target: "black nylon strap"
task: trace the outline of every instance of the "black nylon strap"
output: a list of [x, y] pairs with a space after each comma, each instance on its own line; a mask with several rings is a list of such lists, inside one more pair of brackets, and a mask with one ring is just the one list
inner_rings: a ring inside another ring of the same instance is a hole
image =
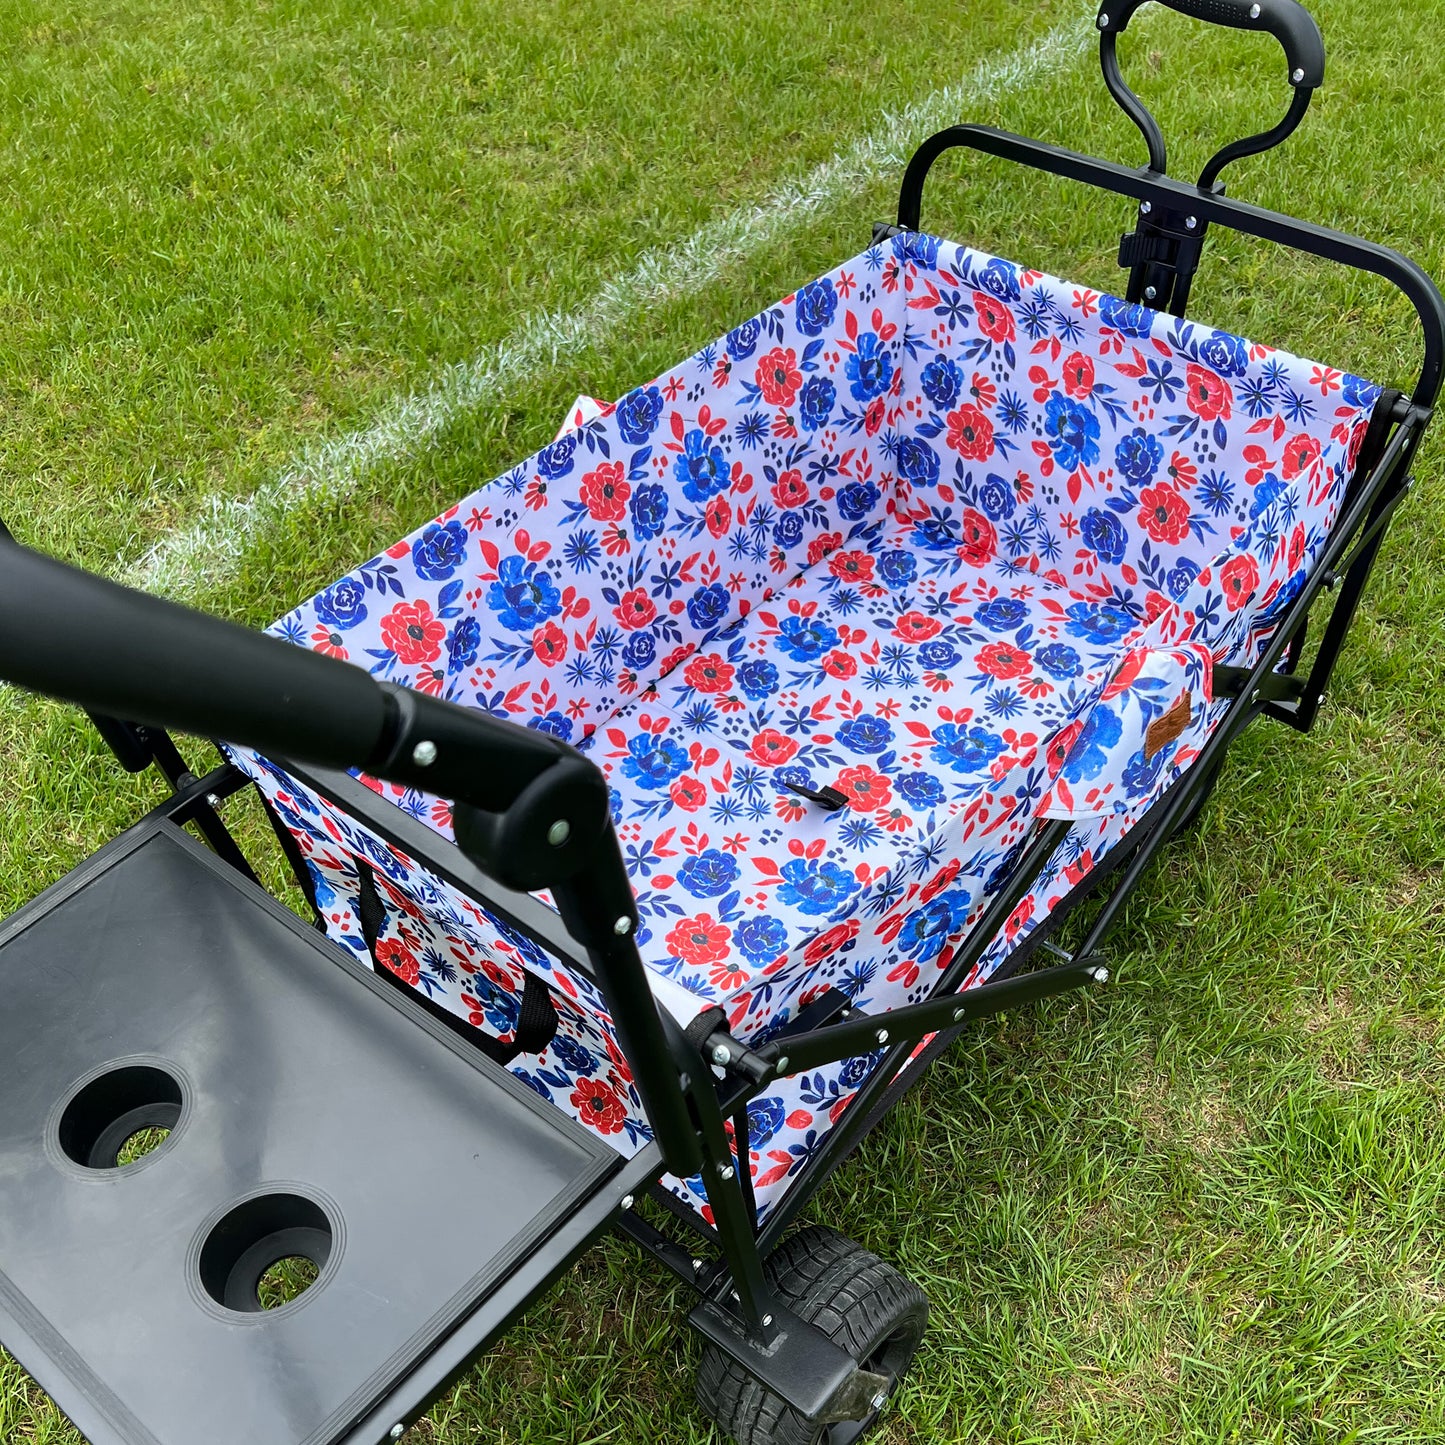
[[460, 1034], [494, 1061], [505, 1067], [521, 1054], [536, 1054], [545, 1049], [557, 1032], [558, 1018], [548, 986], [530, 970], [523, 969], [524, 981], [512, 1043], [505, 1043], [487, 1034], [438, 1004], [420, 991], [411, 988], [377, 960], [377, 947], [386, 914], [371, 865], [358, 857], [356, 861], [359, 889], [358, 915], [363, 936], [377, 975], [405, 992], [433, 1016]]

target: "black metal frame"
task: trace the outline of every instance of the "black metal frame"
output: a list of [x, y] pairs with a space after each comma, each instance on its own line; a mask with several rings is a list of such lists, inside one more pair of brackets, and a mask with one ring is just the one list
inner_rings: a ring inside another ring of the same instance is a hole
[[[813, 1419], [847, 1419], [874, 1383], [838, 1347], [784, 1309], [764, 1278], [762, 1259], [860, 1139], [966, 1021], [1107, 978], [1099, 948], [1143, 870], [1209, 794], [1230, 743], [1261, 715], [1305, 732], [1312, 725], [1390, 521], [1410, 486], [1409, 469], [1440, 387], [1445, 357], [1445, 302], [1421, 268], [1391, 249], [1224, 197], [1217, 174], [1230, 161], [1280, 142], [1297, 125], [1324, 70], [1317, 29], [1294, 0], [1164, 0], [1179, 11], [1275, 33], [1286, 45], [1295, 92], [1288, 116], [1273, 131], [1223, 148], [1194, 187], [1166, 177], [1163, 135], [1119, 74], [1114, 42], [1140, 0], [1107, 1], [1099, 22], [1104, 81], [1147, 140], [1151, 166], [1139, 171], [987, 127], [959, 125], [925, 140], [905, 169], [896, 225], [879, 227], [878, 236], [918, 229], [925, 178], [942, 153], [964, 146], [1140, 201], [1138, 225], [1121, 249], [1131, 301], [1150, 300], [1182, 317], [1208, 225], [1217, 224], [1388, 279], [1412, 302], [1423, 331], [1423, 363], [1411, 397], [1386, 396], [1324, 554], [1252, 668], [1218, 668], [1215, 694], [1233, 699], [1194, 764], [1107, 859], [1054, 912], [1060, 916], [1117, 870], [1117, 879], [1081, 945], [1051, 968], [1012, 973], [1048, 936], [1047, 922], [989, 982], [963, 988], [1020, 899], [1052, 868], [1072, 825], [1047, 822], [1021, 847], [1008, 880], [969, 932], [929, 1000], [870, 1017], [831, 990], [786, 1030], [754, 1049], [722, 1028], [685, 1030], [656, 1004], [636, 945], [636, 906], [606, 807], [606, 788], [595, 765], [552, 737], [376, 682], [358, 670], [86, 576], [19, 548], [0, 527], [0, 613], [24, 606], [25, 636], [0, 634], [0, 675], [84, 705], [124, 768], [134, 772], [154, 763], [173, 787], [165, 816], [195, 823], [220, 856], [255, 879], [215, 807], [247, 781], [232, 765], [195, 779], [164, 727], [227, 737], [275, 756], [298, 779], [597, 984], [604, 995], [656, 1137], [561, 1233], [528, 1259], [505, 1290], [509, 1321], [609, 1224], [619, 1228], [701, 1296], [693, 1326]], [[841, 1121], [760, 1228], [747, 1167], [747, 1103], [780, 1075], [876, 1052], [876, 1064]], [[457, 1334], [349, 1438], [370, 1441], [417, 1415], [490, 1341]], [[456, 799], [456, 846], [361, 786], [346, 769], [354, 767]], [[694, 1228], [704, 1247], [694, 1252], [632, 1212], [632, 1202], [648, 1186]], [[663, 1173], [702, 1176], [715, 1221], [711, 1228], [659, 1188]], [[1298, 676], [1310, 614], [1322, 591], [1340, 589], [1311, 669]], [[550, 887], [557, 913], [530, 895]]]

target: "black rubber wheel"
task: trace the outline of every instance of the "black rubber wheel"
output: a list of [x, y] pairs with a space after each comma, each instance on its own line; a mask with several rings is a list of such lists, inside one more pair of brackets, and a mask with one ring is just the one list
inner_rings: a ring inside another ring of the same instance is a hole
[[[856, 1243], [824, 1226], [808, 1226], [786, 1240], [765, 1262], [765, 1272], [780, 1298], [799, 1316], [818, 1327], [865, 1368], [888, 1377], [890, 1396], [911, 1362], [926, 1329], [929, 1311], [927, 1298], [914, 1283]], [[851, 1445], [867, 1436], [879, 1418], [879, 1407], [860, 1420], [823, 1425], [810, 1423], [713, 1345], [705, 1345], [699, 1367], [696, 1388], [699, 1407], [739, 1445]]]

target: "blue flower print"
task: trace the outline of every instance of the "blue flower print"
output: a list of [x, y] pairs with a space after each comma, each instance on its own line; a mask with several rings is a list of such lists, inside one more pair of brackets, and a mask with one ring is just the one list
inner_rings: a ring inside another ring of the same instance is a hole
[[883, 718], [865, 714], [856, 718], [845, 721], [836, 730], [837, 741], [851, 752], [870, 755], [883, 752], [893, 741], [893, 731], [889, 723]]
[[814, 660], [835, 647], [840, 638], [837, 629], [819, 621], [791, 615], [782, 621], [776, 645], [795, 661], [806, 662]]
[[924, 393], [939, 411], [947, 411], [954, 406], [962, 392], [963, 374], [960, 368], [940, 352], [933, 360], [926, 364], [920, 375], [920, 384]]
[[738, 683], [747, 697], [752, 700], [760, 700], [771, 695], [777, 688], [779, 680], [778, 670], [770, 661], [755, 659], [745, 662], [736, 673]]
[[1204, 364], [1223, 376], [1235, 377], [1244, 375], [1249, 365], [1248, 351], [1243, 340], [1231, 334], [1215, 331], [1199, 346], [1199, 357]]
[[511, 631], [530, 633], [540, 624], [557, 615], [562, 607], [561, 596], [548, 573], [520, 556], [510, 555], [501, 560], [498, 578], [489, 588], [488, 605], [501, 625]]
[[[783, 1126], [787, 1112], [781, 1100], [775, 1097], [764, 1097], [752, 1100], [747, 1104], [748, 1118], [749, 1144], [755, 1149], [760, 1148], [776, 1135]], [[736, 944], [742, 932], [741, 928], [734, 931], [733, 940]], [[775, 954], [765, 960], [754, 959], [754, 963], [770, 961]], [[769, 922], [774, 920], [759, 920]]]
[[708, 849], [701, 853], [686, 859], [677, 872], [678, 881], [695, 898], [719, 897], [728, 891], [737, 880], [739, 869], [735, 857], [716, 849]]
[[886, 391], [891, 383], [894, 370], [893, 358], [874, 332], [865, 332], [859, 336], [855, 352], [849, 356], [844, 370], [852, 384], [850, 390], [854, 400], [866, 402]]
[[798, 329], [806, 335], [818, 336], [830, 325], [836, 312], [837, 298], [831, 278], [825, 277], [820, 280], [808, 283], [797, 293], [795, 301], [795, 316]]
[[869, 516], [878, 502], [880, 495], [878, 488], [870, 482], [853, 481], [838, 490], [836, 501], [840, 515], [846, 520], [857, 521]]
[[446, 645], [448, 652], [448, 672], [460, 673], [475, 663], [482, 636], [480, 624], [475, 615], [469, 614], [458, 621], [448, 636]]
[[1127, 545], [1127, 532], [1119, 519], [1113, 512], [1091, 507], [1085, 513], [1081, 522], [1082, 537], [1085, 544], [1105, 564], [1114, 564], [1123, 560]]
[[787, 928], [781, 920], [770, 915], [749, 917], [733, 931], [732, 942], [754, 966], [760, 966], [772, 962], [783, 950], [787, 941]]
[[916, 562], [911, 553], [899, 550], [891, 550], [880, 555], [877, 560], [878, 573], [885, 584], [892, 588], [900, 588], [913, 581], [916, 575]]
[[1365, 410], [1372, 408], [1380, 394], [1380, 387], [1353, 374], [1346, 374], [1343, 379], [1343, 399], [1349, 406]]
[[980, 288], [992, 294], [1002, 301], [1011, 302], [1018, 300], [1020, 295], [1016, 269], [1010, 262], [994, 257], [987, 264], [978, 278]]
[[315, 608], [318, 619], [325, 624], [342, 631], [351, 629], [366, 619], [365, 587], [352, 577], [344, 577], [321, 593], [316, 601]]
[[570, 741], [574, 730], [574, 723], [560, 712], [553, 710], [545, 715], [531, 718], [527, 723], [528, 728], [556, 736], [564, 741]]
[[569, 432], [541, 450], [537, 456], [537, 470], [544, 479], [554, 480], [566, 475], [572, 470], [577, 437], [575, 432]]
[[832, 381], [825, 377], [811, 377], [803, 386], [798, 398], [799, 418], [805, 430], [815, 431], [827, 424], [835, 401], [836, 390]]
[[1166, 763], [1176, 749], [1172, 742], [1154, 752], [1152, 758], [1146, 758], [1143, 748], [1133, 755], [1123, 770], [1122, 781], [1129, 797], [1137, 799], [1148, 795], [1154, 787]]
[[1040, 649], [1035, 655], [1035, 660], [1042, 669], [1057, 680], [1063, 681], [1079, 676], [1082, 671], [1081, 661], [1076, 650], [1064, 643], [1051, 643]]
[[910, 262], [923, 267], [931, 268], [936, 266], [940, 242], [938, 238], [923, 232], [905, 231], [892, 237], [890, 242], [895, 258], [905, 263]]
[[1151, 481], [1163, 460], [1163, 448], [1158, 439], [1141, 427], [1122, 437], [1115, 450], [1115, 464], [1121, 474], [1138, 485]]
[[1017, 628], [1027, 616], [1027, 606], [1021, 601], [1010, 598], [997, 598], [981, 606], [974, 615], [979, 625], [991, 631], [1002, 632]]
[[586, 1076], [596, 1072], [597, 1060], [583, 1045], [568, 1035], [558, 1032], [548, 1046], [549, 1051], [557, 1062], [570, 1073]]
[[419, 577], [428, 580], [443, 580], [449, 578], [466, 559], [468, 540], [465, 526], [460, 521], [452, 520], [442, 525], [434, 523], [427, 526], [412, 548], [412, 562]]
[[646, 443], [655, 429], [663, 408], [663, 402], [659, 388], [653, 385], [643, 388], [636, 388], [625, 395], [617, 405], [616, 419], [619, 432], [625, 442], [635, 446]]
[[1196, 564], [1188, 559], [1180, 559], [1165, 577], [1166, 588], [1170, 596], [1177, 600], [1182, 599], [1187, 593], [1197, 577], [1200, 569]]
[[684, 434], [684, 451], [674, 458], [674, 475], [682, 485], [683, 494], [689, 501], [700, 503], [726, 489], [729, 484], [728, 464], [722, 449], [710, 440], [701, 429], [693, 429]]
[[945, 801], [946, 793], [941, 784], [931, 773], [916, 772], [898, 777], [895, 785], [897, 790], [913, 808], [922, 809], [935, 807]]
[[1118, 641], [1132, 631], [1137, 624], [1131, 615], [1121, 609], [1104, 607], [1094, 607], [1087, 603], [1074, 603], [1067, 610], [1070, 620], [1066, 627], [1071, 635], [1082, 638], [1097, 645], [1105, 645]]
[[1062, 770], [1063, 777], [1072, 784], [1096, 778], [1104, 768], [1108, 760], [1107, 749], [1118, 743], [1122, 734], [1121, 719], [1108, 707], [1099, 702], [1089, 713], [1083, 728], [1070, 751]]
[[1104, 295], [1100, 303], [1100, 314], [1103, 325], [1133, 339], [1145, 339], [1151, 335], [1153, 321], [1156, 313], [1141, 305], [1130, 305], [1112, 296]]
[[668, 512], [668, 501], [665, 488], [659, 484], [643, 484], [636, 488], [630, 500], [629, 505], [634, 534], [640, 540], [649, 540], [661, 534], [665, 528]]
[[934, 550], [954, 551], [959, 545], [959, 538], [951, 529], [948, 524], [937, 518], [931, 517], [915, 524], [914, 533], [916, 544]]
[[755, 317], [747, 320], [727, 334], [726, 342], [728, 354], [735, 360], [742, 360], [751, 356], [755, 349], [761, 330], [761, 320]]
[[783, 881], [778, 887], [777, 896], [784, 903], [808, 915], [827, 914], [846, 902], [860, 887], [855, 875], [834, 862], [792, 858], [780, 870]]
[[945, 894], [933, 899], [909, 915], [896, 937], [900, 954], [917, 962], [929, 962], [941, 952], [949, 937], [962, 925], [967, 913], [967, 903], [960, 895]]
[[927, 442], [912, 436], [906, 436], [899, 441], [896, 457], [898, 473], [904, 479], [916, 486], [932, 485], [938, 481], [940, 466], [938, 455]]
[[789, 510], [783, 512], [774, 526], [773, 533], [774, 540], [778, 546], [786, 550], [796, 547], [802, 539], [804, 528], [803, 518], [798, 511]]
[[1016, 506], [1014, 490], [1008, 481], [995, 474], [989, 474], [979, 491], [979, 501], [981, 509], [992, 521], [1002, 521], [1013, 515]]
[[933, 671], [946, 671], [956, 665], [961, 659], [961, 655], [951, 643], [942, 638], [922, 644], [919, 648], [916, 655], [921, 666]]
[[633, 737], [629, 742], [627, 755], [622, 762], [622, 772], [641, 787], [656, 790], [664, 790], [689, 768], [688, 752], [676, 741], [644, 733]]
[[640, 631], [632, 634], [622, 652], [622, 663], [634, 672], [639, 672], [651, 665], [656, 655], [656, 644], [651, 632]]
[[1005, 743], [981, 727], [975, 726], [969, 729], [955, 723], [943, 723], [933, 729], [934, 744], [930, 754], [936, 762], [960, 773], [976, 773], [984, 770], [997, 757], [1005, 751]]
[[1100, 423], [1086, 407], [1055, 391], [1049, 398], [1045, 411], [1044, 435], [1057, 465], [1069, 474], [1082, 465], [1091, 466], [1099, 460]]
[[694, 627], [700, 631], [710, 630], [728, 614], [731, 604], [730, 594], [723, 585], [715, 583], [697, 589], [688, 600], [686, 606], [687, 616]]

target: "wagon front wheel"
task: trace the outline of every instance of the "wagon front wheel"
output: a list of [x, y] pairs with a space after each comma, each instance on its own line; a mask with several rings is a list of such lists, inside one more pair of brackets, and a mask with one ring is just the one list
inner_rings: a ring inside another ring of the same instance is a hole
[[736, 1362], [712, 1345], [704, 1346], [696, 1384], [699, 1406], [739, 1445], [853, 1445], [872, 1430], [884, 1405], [909, 1366], [927, 1327], [928, 1300], [913, 1282], [855, 1242], [824, 1226], [808, 1226], [784, 1242], [765, 1262], [765, 1272], [780, 1298], [796, 1313], [847, 1351], [863, 1368], [886, 1377], [889, 1385], [863, 1419], [825, 1424], [810, 1422], [745, 1372]]

